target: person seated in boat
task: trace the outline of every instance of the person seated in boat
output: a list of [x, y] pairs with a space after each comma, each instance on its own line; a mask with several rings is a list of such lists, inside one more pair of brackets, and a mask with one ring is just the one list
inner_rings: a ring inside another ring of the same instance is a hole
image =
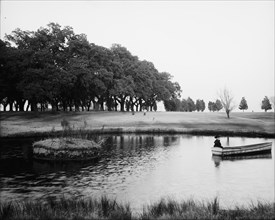
[[214, 147], [216, 147], [223, 148], [221, 144], [220, 139], [219, 140], [220, 136], [218, 135], [216, 136], [215, 137], [216, 140], [214, 142]]

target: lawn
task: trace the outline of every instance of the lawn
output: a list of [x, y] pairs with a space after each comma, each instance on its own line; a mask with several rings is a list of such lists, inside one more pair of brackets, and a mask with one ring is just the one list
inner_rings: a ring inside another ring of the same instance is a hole
[[229, 120], [224, 112], [147, 112], [145, 116], [143, 112], [136, 112], [133, 114], [130, 112], [108, 112], [92, 111], [90, 112], [39, 112], [35, 113], [31, 112], [1, 112], [1, 137], [25, 136], [42, 135], [50, 131], [55, 131], [57, 132], [62, 130], [61, 122], [63, 119], [67, 120], [72, 128], [77, 129], [84, 129], [90, 132], [147, 132], [145, 133], [154, 132], [159, 133], [166, 132], [185, 133], [210, 135], [218, 133], [222, 135], [256, 136], [269, 137], [275, 137], [274, 112], [232, 112]]

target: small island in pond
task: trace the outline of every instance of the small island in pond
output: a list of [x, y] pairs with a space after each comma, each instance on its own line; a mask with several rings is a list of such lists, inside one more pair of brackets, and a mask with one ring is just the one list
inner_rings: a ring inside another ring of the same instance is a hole
[[84, 139], [78, 138], [51, 138], [39, 141], [33, 143], [33, 155], [34, 159], [46, 160], [55, 161], [76, 161], [96, 159], [100, 156], [101, 145], [91, 140]]

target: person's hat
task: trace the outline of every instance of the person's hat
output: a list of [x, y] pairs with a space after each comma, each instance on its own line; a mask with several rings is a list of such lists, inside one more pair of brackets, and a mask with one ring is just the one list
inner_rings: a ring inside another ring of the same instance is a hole
[[216, 135], [215, 138], [220, 138], [220, 135]]

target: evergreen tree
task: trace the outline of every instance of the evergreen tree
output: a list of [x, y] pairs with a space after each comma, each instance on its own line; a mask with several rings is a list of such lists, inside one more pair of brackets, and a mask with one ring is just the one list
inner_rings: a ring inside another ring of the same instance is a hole
[[191, 112], [196, 110], [196, 106], [193, 100], [192, 100], [189, 96], [187, 100], [188, 112]]
[[240, 110], [244, 110], [243, 111], [248, 109], [247, 101], [246, 101], [245, 97], [242, 97], [239, 107]]
[[202, 113], [205, 109], [205, 104], [203, 100], [197, 99], [196, 102], [195, 107], [196, 105], [196, 110], [198, 111], [202, 111]]
[[204, 100], [201, 100], [201, 111], [203, 112], [205, 109], [206, 108]]
[[209, 101], [208, 104], [208, 108], [210, 112], [213, 111], [213, 113], [216, 109], [215, 103], [211, 101]]
[[266, 95], [262, 102], [261, 109], [264, 109], [266, 113], [266, 111], [272, 109], [271, 103], [270, 102], [267, 96]]
[[215, 110], [220, 111], [223, 107], [221, 102], [218, 98], [215, 103]]

